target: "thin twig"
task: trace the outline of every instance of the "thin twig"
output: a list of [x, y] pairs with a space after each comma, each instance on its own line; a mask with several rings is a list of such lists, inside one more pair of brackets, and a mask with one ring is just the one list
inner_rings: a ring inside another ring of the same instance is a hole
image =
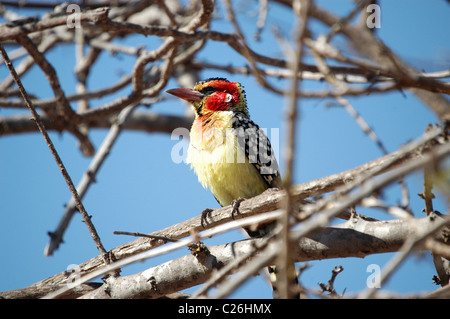
[[110, 260], [106, 251], [94, 226], [91, 221], [91, 216], [88, 215], [73, 183], [70, 176], [67, 171], [48, 134], [41, 120], [39, 115], [35, 109], [12, 64], [3, 46], [0, 43], [0, 50], [4, 60], [20, 91], [24, 99], [32, 114], [34, 119], [48, 146], [70, 190], [75, 201], [76, 206], [82, 215], [85, 223], [96, 245], [104, 260], [105, 264], [109, 264]]
[[300, 25], [295, 27], [295, 49], [288, 51], [291, 71], [293, 76], [291, 80], [290, 89], [286, 97], [288, 100], [288, 108], [286, 116], [287, 128], [287, 140], [285, 152], [286, 173], [283, 179], [283, 186], [286, 191], [286, 198], [284, 206], [286, 212], [279, 221], [282, 226], [282, 230], [280, 236], [282, 240], [282, 245], [277, 260], [278, 267], [277, 280], [278, 290], [280, 298], [292, 299], [295, 295], [295, 289], [298, 287], [293, 287], [293, 279], [296, 278], [295, 268], [290, 254], [292, 243], [289, 239], [290, 217], [292, 214], [292, 206], [293, 202], [292, 191], [293, 177], [295, 174], [294, 159], [294, 155], [297, 151], [295, 146], [298, 135], [298, 118], [299, 108], [297, 96], [300, 91], [299, 82], [299, 74], [301, 62], [303, 54], [303, 39], [306, 38], [308, 30], [307, 28], [309, 5], [309, 0], [300, 0], [293, 3], [293, 9], [298, 17]]
[[[94, 183], [101, 165], [104, 163], [120, 133], [124, 124], [138, 105], [137, 104], [133, 104], [124, 109], [119, 115], [118, 119], [111, 127], [101, 146], [96, 153], [85, 173], [83, 175], [77, 187], [77, 190], [81, 200], [88, 190], [92, 183]], [[78, 207], [73, 197], [72, 197], [67, 205], [66, 205], [64, 213], [55, 231], [49, 233], [50, 237], [50, 241], [45, 248], [44, 253], [45, 256], [50, 256], [59, 246], [61, 242], [65, 231]]]
[[113, 234], [118, 235], [125, 235], [139, 237], [143, 237], [147, 238], [154, 239], [162, 240], [166, 242], [174, 242], [178, 241], [177, 239], [173, 239], [168, 237], [153, 235], [136, 232], [118, 231], [114, 231]]
[[345, 17], [340, 19], [337, 23], [332, 26], [332, 30], [330, 31], [326, 37], [326, 42], [330, 42], [332, 38], [335, 35], [340, 32], [344, 25], [348, 24], [353, 18], [356, 14], [360, 12], [371, 0], [360, 0], [353, 10]]
[[58, 78], [55, 70], [51, 64], [47, 60], [43, 54], [39, 51], [35, 44], [31, 41], [29, 37], [25, 36], [22, 36], [17, 38], [18, 43], [22, 45], [34, 59], [35, 63], [39, 66], [46, 76], [49, 83], [54, 93], [55, 97], [60, 105], [62, 114], [69, 122], [72, 118], [76, 117], [76, 113], [72, 109], [63, 91]]
[[223, 0], [226, 7], [228, 16], [230, 20], [234, 27], [235, 31], [237, 35], [236, 38], [240, 41], [232, 41], [237, 46], [233, 47], [240, 53], [250, 62], [251, 66], [250, 70], [260, 85], [278, 94], [283, 94], [283, 91], [276, 88], [266, 81], [263, 75], [260, 71], [256, 64], [257, 60], [255, 55], [248, 45], [244, 34], [241, 29], [235, 17], [231, 2], [230, 0]]
[[17, 38], [17, 42], [23, 46], [33, 58], [35, 62], [42, 70], [46, 76], [49, 83], [54, 93], [58, 106], [56, 115], [53, 110], [48, 113], [53, 116], [57, 122], [61, 116], [63, 121], [67, 122], [67, 129], [77, 137], [85, 154], [90, 155], [94, 154], [94, 148], [92, 144], [85, 134], [72, 124], [72, 122], [77, 120], [77, 113], [73, 111], [69, 103], [61, 86], [56, 72], [52, 65], [50, 64], [42, 53], [38, 51], [38, 49], [28, 36], [21, 36]]
[[355, 120], [359, 126], [360, 126], [364, 133], [368, 135], [379, 148], [382, 152], [384, 156], [385, 155], [389, 153], [382, 142], [381, 141], [370, 126], [364, 119], [355, 109], [349, 102], [348, 100], [341, 97], [337, 97], [338, 102], [342, 105], [343, 105], [345, 109]]
[[342, 272], [345, 269], [341, 266], [343, 265], [337, 265], [332, 271], [332, 275], [327, 285], [324, 284], [320, 282], [319, 285], [322, 289], [322, 293], [326, 291], [331, 297], [336, 298], [340, 298], [344, 295], [345, 291], [340, 295], [337, 293], [334, 287], [334, 283], [336, 278], [338, 274]]
[[[49, 36], [43, 38], [42, 42], [38, 46], [38, 51], [44, 53], [46, 52], [56, 45], [60, 40], [57, 36], [51, 35], [47, 35]], [[32, 56], [28, 55], [16, 68], [16, 71], [20, 77], [24, 75], [34, 65], [35, 61]], [[7, 77], [0, 85], [0, 91], [4, 91], [8, 89], [15, 82], [11, 77]], [[27, 50], [22, 47], [20, 48], [27, 54]]]
[[259, 41], [261, 36], [262, 31], [263, 31], [267, 16], [268, 8], [268, 0], [259, 0], [259, 8], [257, 24], [257, 29], [254, 34], [254, 36], [255, 40]]
[[[366, 134], [371, 138], [385, 156], [389, 153], [387, 149], [382, 142], [378, 137], [370, 126], [364, 119], [355, 109], [348, 100], [341, 97], [337, 97], [338, 102], [345, 107], [346, 111], [352, 116], [363, 131]], [[402, 189], [402, 198], [401, 205], [403, 210], [407, 209], [409, 204], [409, 192], [406, 184], [402, 178], [400, 178], [399, 183]]]

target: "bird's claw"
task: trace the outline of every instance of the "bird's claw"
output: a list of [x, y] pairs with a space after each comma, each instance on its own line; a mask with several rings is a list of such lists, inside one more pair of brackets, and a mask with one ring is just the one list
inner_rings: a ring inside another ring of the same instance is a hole
[[234, 219], [235, 214], [240, 214], [239, 209], [241, 202], [245, 200], [244, 198], [239, 198], [237, 199], [232, 201], [231, 206], [232, 204], [232, 209], [231, 216], [234, 221]]
[[205, 209], [201, 212], [201, 224], [202, 228], [205, 228], [205, 223], [207, 223], [207, 220], [206, 219], [213, 210], [214, 209], [207, 208]]

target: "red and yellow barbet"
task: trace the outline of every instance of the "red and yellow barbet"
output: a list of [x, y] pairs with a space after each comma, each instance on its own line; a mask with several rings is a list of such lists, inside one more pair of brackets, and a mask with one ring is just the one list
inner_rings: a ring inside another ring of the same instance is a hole
[[[278, 169], [278, 165], [269, 140], [263, 130], [250, 119], [243, 87], [238, 82], [231, 82], [223, 78], [210, 78], [195, 85], [193, 89], [185, 88], [172, 89], [167, 92], [187, 101], [194, 107], [196, 116], [190, 131], [190, 142], [187, 159], [203, 187], [209, 188], [221, 206], [231, 205], [237, 200], [250, 198], [260, 194], [269, 188], [282, 188], [282, 181]], [[251, 237], [260, 237], [269, 233], [274, 228], [274, 223], [259, 225], [257, 229], [245, 229]], [[269, 267], [274, 293], [276, 297], [276, 284], [275, 267]], [[297, 282], [296, 275], [293, 281]]]

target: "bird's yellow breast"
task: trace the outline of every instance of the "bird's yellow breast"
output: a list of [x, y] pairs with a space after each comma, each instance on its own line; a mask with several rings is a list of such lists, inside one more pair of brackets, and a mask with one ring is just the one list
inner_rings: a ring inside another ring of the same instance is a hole
[[232, 112], [222, 112], [221, 118], [210, 118], [207, 127], [200, 119], [196, 119], [193, 124], [190, 135], [190, 142], [187, 160], [191, 165], [199, 180], [203, 187], [209, 188], [222, 207], [228, 205], [234, 200], [240, 198], [250, 198], [259, 194], [266, 190], [267, 186], [260, 174], [253, 164], [249, 162], [245, 155], [244, 150], [238, 147], [237, 138], [234, 131], [231, 126]]

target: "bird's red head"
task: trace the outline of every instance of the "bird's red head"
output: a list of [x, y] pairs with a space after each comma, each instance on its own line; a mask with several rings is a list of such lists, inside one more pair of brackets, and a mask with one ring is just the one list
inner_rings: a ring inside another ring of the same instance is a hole
[[191, 103], [194, 107], [198, 115], [202, 115], [213, 112], [222, 111], [227, 111], [242, 112], [248, 115], [245, 96], [245, 93], [242, 86], [237, 82], [231, 82], [223, 78], [210, 78], [195, 85], [193, 89], [182, 88], [167, 90], [167, 92], [183, 99]]

